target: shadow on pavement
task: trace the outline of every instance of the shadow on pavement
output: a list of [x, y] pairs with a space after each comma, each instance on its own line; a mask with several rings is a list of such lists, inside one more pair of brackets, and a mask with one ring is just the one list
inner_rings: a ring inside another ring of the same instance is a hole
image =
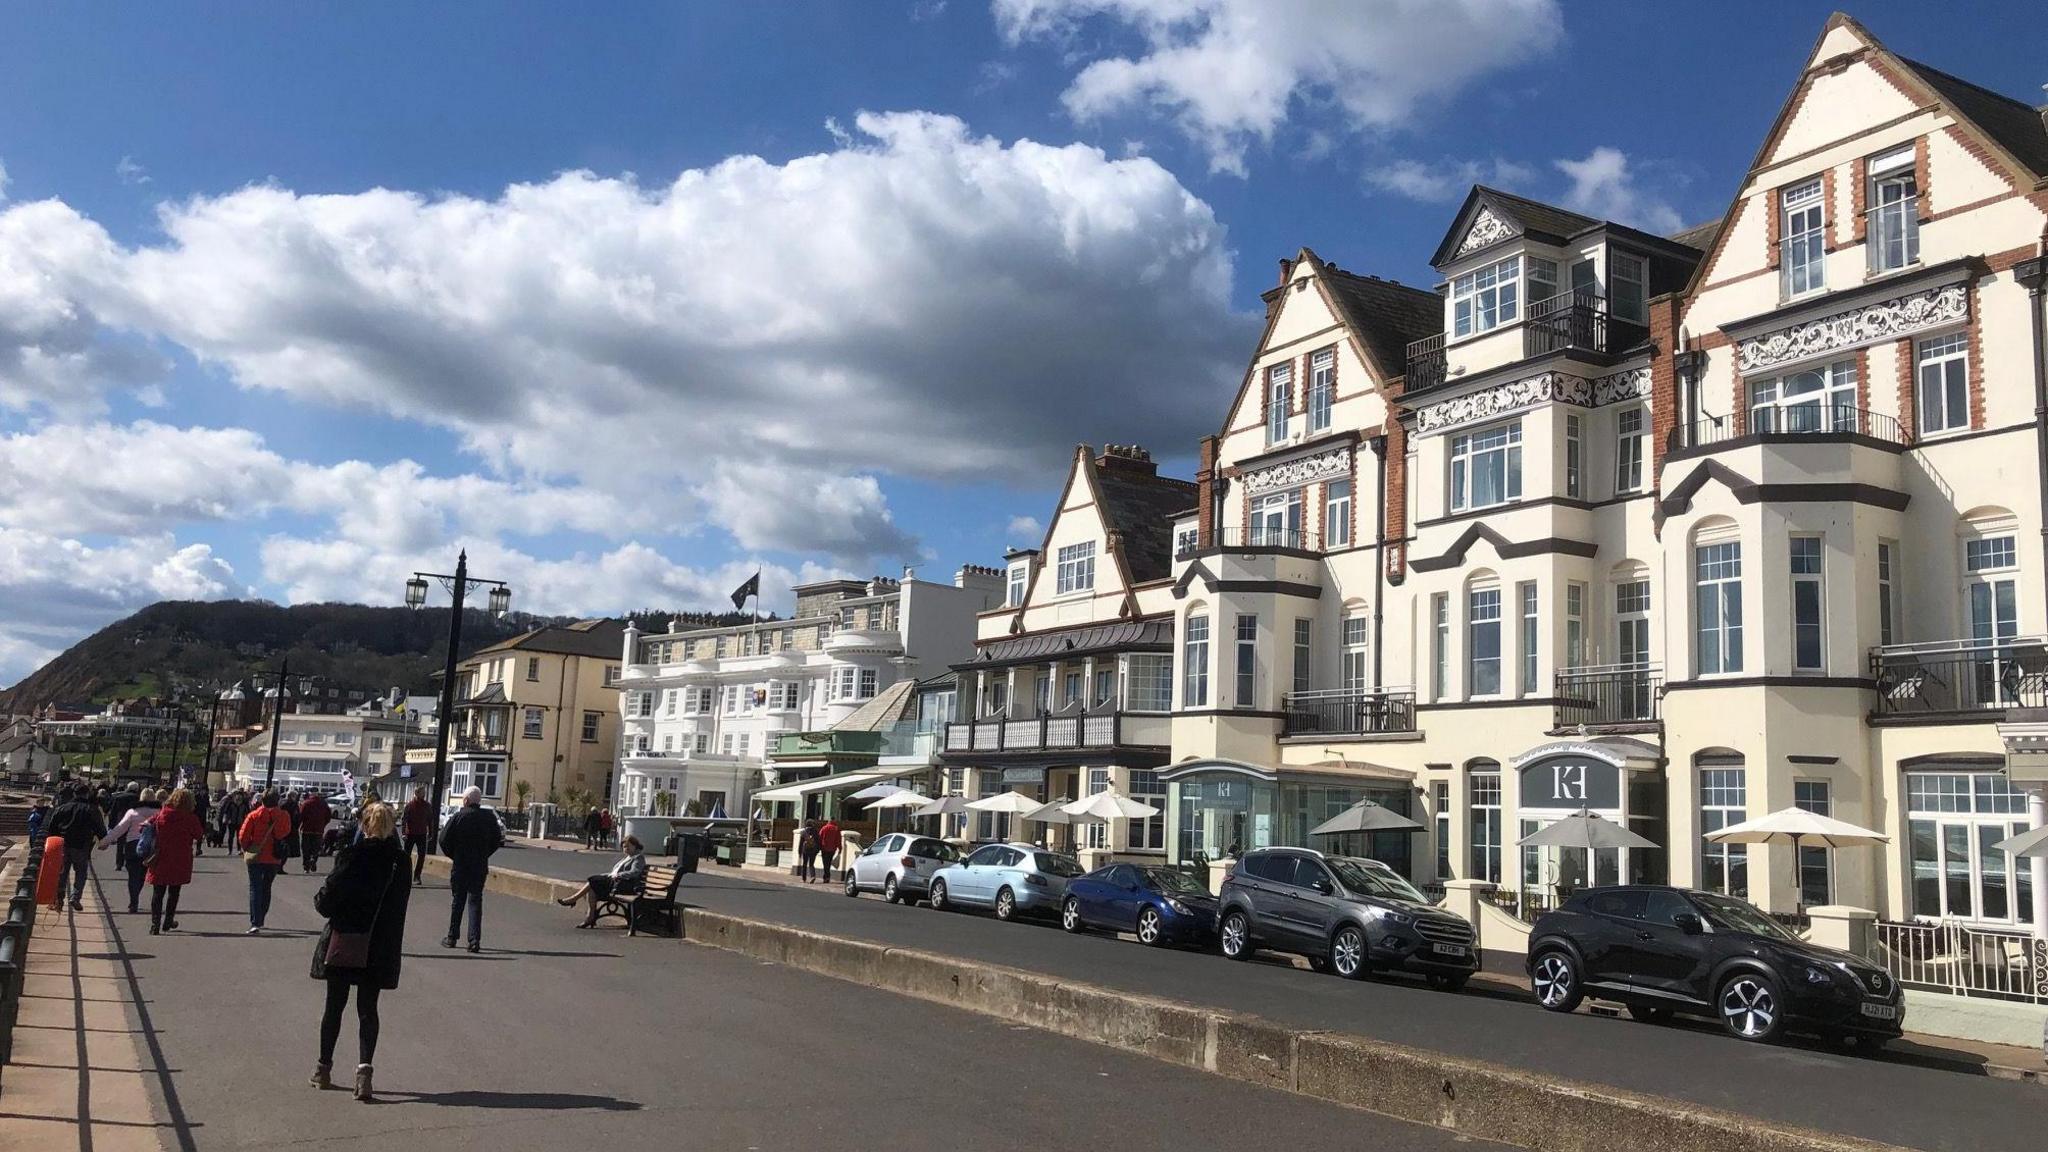
[[622, 954], [596, 951], [562, 951], [507, 949], [486, 948], [483, 955], [497, 954], [507, 956], [523, 956], [553, 958], [620, 958]]
[[602, 1096], [546, 1092], [520, 1093], [482, 1091], [458, 1091], [435, 1093], [418, 1093], [378, 1091], [378, 1102], [403, 1104], [418, 1103], [442, 1106], [522, 1110], [573, 1110], [636, 1111], [644, 1107], [637, 1102]]

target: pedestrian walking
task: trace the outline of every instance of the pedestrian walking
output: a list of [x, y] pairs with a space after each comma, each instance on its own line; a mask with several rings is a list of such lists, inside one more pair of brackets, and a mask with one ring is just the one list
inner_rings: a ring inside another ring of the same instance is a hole
[[281, 853], [290, 842], [290, 819], [282, 809], [278, 792], [273, 789], [263, 793], [255, 806], [244, 819], [237, 833], [247, 872], [249, 888], [249, 935], [259, 934], [264, 926], [270, 904], [274, 881], [282, 866]]
[[115, 848], [117, 861], [125, 855], [129, 914], [139, 914], [139, 897], [145, 881], [145, 870], [136, 861], [134, 849], [141, 838], [144, 826], [158, 814], [161, 808], [155, 790], [143, 789], [136, 794], [134, 803], [126, 809], [115, 825], [96, 845], [103, 850], [110, 846]]
[[643, 847], [637, 837], [629, 834], [621, 840], [622, 857], [607, 874], [590, 876], [576, 892], [557, 901], [563, 907], [572, 907], [579, 902], [587, 902], [586, 916], [577, 928], [590, 928], [596, 925], [598, 906], [602, 901], [615, 897], [640, 893], [648, 870]]
[[465, 908], [468, 912], [468, 952], [480, 952], [483, 898], [490, 856], [503, 846], [504, 836], [496, 814], [481, 808], [481, 789], [472, 786], [464, 792], [462, 806], [449, 820], [440, 837], [440, 848], [450, 861], [451, 910], [448, 932], [441, 942], [444, 948], [455, 947]]
[[315, 874], [322, 849], [325, 832], [333, 816], [333, 810], [321, 796], [314, 794], [306, 799], [300, 808], [299, 836], [303, 871]]
[[416, 886], [421, 879], [429, 841], [433, 830], [433, 807], [427, 799], [427, 788], [415, 787], [412, 799], [405, 806], [403, 816], [404, 851], [413, 858], [412, 881]]
[[[110, 827], [117, 825], [123, 820], [127, 812], [141, 801], [143, 791], [139, 782], [131, 782], [127, 787], [109, 797], [104, 808], [104, 817]], [[126, 844], [117, 844], [115, 851], [113, 867], [117, 873], [125, 869], [128, 857]]]
[[145, 846], [142, 862], [152, 891], [150, 907], [150, 934], [174, 930], [181, 888], [191, 881], [193, 869], [192, 860], [198, 853], [204, 828], [194, 811], [195, 801], [191, 789], [180, 788], [173, 791], [152, 822], [152, 844]]
[[245, 788], [238, 787], [225, 798], [221, 806], [221, 833], [224, 847], [239, 851], [240, 847], [238, 834], [240, 826], [248, 814], [250, 806], [249, 794]]
[[294, 789], [285, 793], [281, 807], [290, 820], [290, 827], [277, 851], [280, 861], [279, 871], [283, 871], [283, 862], [298, 855], [299, 848], [300, 804], [300, 793]]
[[601, 835], [602, 813], [599, 807], [593, 806], [587, 810], [583, 820], [583, 847], [587, 849], [597, 849]]
[[192, 814], [197, 820], [202, 832], [200, 840], [193, 845], [193, 856], [203, 856], [207, 829], [212, 806], [209, 793], [203, 786], [192, 788], [187, 787], [193, 802]]
[[820, 881], [828, 884], [832, 882], [832, 874], [842, 842], [841, 831], [834, 820], [828, 816], [817, 831], [821, 869]]
[[613, 814], [607, 806], [599, 809], [599, 825], [598, 846], [602, 848], [611, 846], [615, 827], [615, 820]]
[[107, 832], [104, 816], [90, 789], [83, 789], [68, 796], [60, 791], [60, 802], [44, 827], [46, 835], [63, 838], [64, 846], [63, 864], [59, 872], [56, 893], [57, 906], [64, 905], [68, 890], [70, 910], [74, 913], [82, 909], [82, 897], [90, 866], [93, 847]]
[[802, 882], [809, 883], [813, 881], [815, 873], [815, 863], [819, 850], [818, 831], [816, 821], [807, 819], [803, 824], [799, 837], [797, 852], [799, 864], [798, 875]]
[[411, 886], [406, 867], [407, 852], [395, 835], [396, 812], [381, 801], [364, 808], [359, 820], [360, 838], [337, 853], [334, 869], [315, 897], [315, 908], [328, 922], [318, 941], [310, 973], [326, 985], [325, 1003], [320, 1025], [318, 1061], [309, 1082], [316, 1089], [332, 1088], [331, 1072], [344, 1012], [353, 990], [358, 1022], [358, 1058], [353, 1093], [356, 1100], [373, 1099], [373, 1066], [380, 1029], [380, 993], [399, 987], [404, 930]]
[[34, 798], [27, 820], [29, 844], [33, 847], [42, 843], [43, 837], [43, 829], [52, 811], [52, 807], [47, 797], [39, 795]]

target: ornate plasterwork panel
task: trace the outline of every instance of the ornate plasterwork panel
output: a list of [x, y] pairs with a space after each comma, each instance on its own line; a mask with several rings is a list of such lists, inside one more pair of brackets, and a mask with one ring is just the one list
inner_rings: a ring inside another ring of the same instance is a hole
[[1417, 433], [1429, 434], [1448, 428], [1489, 419], [1547, 402], [1560, 401], [1588, 407], [1592, 401], [1593, 383], [1584, 377], [1558, 372], [1549, 372], [1499, 385], [1416, 409]]
[[1591, 401], [1594, 406], [1602, 406], [1619, 402], [1647, 397], [1650, 393], [1651, 375], [1648, 366], [1641, 366], [1598, 378], [1593, 381]]
[[1245, 491], [1254, 495], [1333, 478], [1349, 477], [1351, 446], [1341, 445], [1309, 455], [1280, 462], [1241, 474]]
[[1482, 206], [1477, 213], [1465, 237], [1453, 254], [1454, 258], [1462, 257], [1480, 249], [1514, 236], [1512, 228], [1492, 213], [1489, 208]]
[[1738, 347], [1739, 370], [1746, 374], [1891, 339], [1969, 319], [1969, 294], [1965, 285], [1956, 283], [1902, 296], [1740, 341]]

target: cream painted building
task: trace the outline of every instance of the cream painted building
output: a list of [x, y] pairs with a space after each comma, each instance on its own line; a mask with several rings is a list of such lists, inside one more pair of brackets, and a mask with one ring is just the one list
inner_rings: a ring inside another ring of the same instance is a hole
[[[1168, 759], [1172, 694], [1172, 524], [1197, 498], [1192, 482], [1160, 476], [1149, 454], [1137, 446], [1109, 445], [1098, 455], [1085, 445], [1079, 446], [1040, 548], [1013, 550], [1006, 559], [1004, 602], [981, 616], [972, 660], [956, 665], [958, 720], [947, 725], [942, 755], [948, 793], [977, 799], [1015, 790], [1041, 801], [1072, 800], [1112, 789], [1164, 809], [1165, 791], [1158, 774]], [[1090, 853], [1164, 857], [1166, 821], [1161, 817], [1115, 825], [1074, 825], [1070, 836], [1055, 833], [1049, 838]], [[947, 833], [985, 840], [1004, 833], [1033, 840], [1047, 836], [1047, 828], [985, 812], [951, 819]]]
[[[1166, 851], [1175, 860], [1306, 839], [1306, 829], [1360, 797], [1382, 801], [1422, 827], [1357, 844], [1426, 882], [1477, 877], [1541, 905], [1563, 888], [1620, 880], [1663, 881], [1742, 893], [1773, 912], [1826, 902], [2001, 925], [2040, 919], [2048, 878], [1989, 846], [2043, 815], [2028, 793], [2048, 690], [2048, 594], [2043, 587], [2042, 238], [2048, 219], [2048, 133], [2039, 110], [1894, 56], [1847, 17], [1832, 18], [1724, 220], [1667, 238], [1478, 187], [1450, 223], [1427, 291], [1346, 272], [1305, 250], [1283, 264], [1240, 396], [1203, 452], [1196, 509], [1178, 519], [1168, 602], [1176, 655]], [[1725, 848], [1702, 839], [1708, 830], [1797, 804], [1890, 834], [1884, 849]], [[1598, 855], [1515, 848], [1519, 837], [1582, 807], [1623, 822], [1661, 847]]]
[[[960, 568], [951, 584], [907, 579], [831, 580], [796, 587], [793, 617], [732, 626], [645, 634], [629, 627], [621, 641], [625, 672], [616, 689], [624, 717], [616, 805], [627, 815], [650, 814], [660, 794], [669, 797], [676, 815], [694, 802], [707, 814], [717, 805], [734, 817], [745, 816], [747, 798], [762, 785], [789, 785], [830, 773], [831, 755], [771, 760], [784, 736], [825, 732], [904, 682], [897, 695], [907, 699], [908, 683], [940, 673], [972, 651], [976, 614], [1000, 602], [1002, 575], [992, 568]], [[914, 766], [900, 761], [891, 767], [905, 776], [915, 775]]]

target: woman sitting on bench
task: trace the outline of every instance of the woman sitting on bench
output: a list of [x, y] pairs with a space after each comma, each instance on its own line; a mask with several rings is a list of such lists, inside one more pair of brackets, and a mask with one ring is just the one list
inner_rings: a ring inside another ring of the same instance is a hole
[[576, 892], [556, 902], [567, 908], [581, 902], [587, 903], [587, 916], [576, 927], [589, 928], [595, 925], [600, 904], [606, 900], [638, 894], [643, 887], [648, 870], [641, 843], [631, 834], [621, 840], [622, 857], [607, 874], [590, 876]]

